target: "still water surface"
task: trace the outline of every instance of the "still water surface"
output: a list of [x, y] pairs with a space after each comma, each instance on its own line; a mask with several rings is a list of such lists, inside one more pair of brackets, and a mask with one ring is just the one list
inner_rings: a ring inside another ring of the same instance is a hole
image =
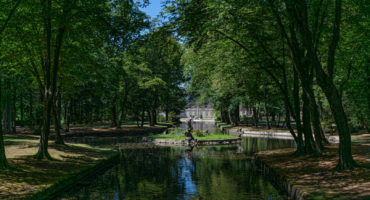
[[[196, 147], [190, 151], [182, 147], [155, 147], [141, 148], [137, 138], [120, 140], [112, 137], [111, 142], [116, 145], [120, 142], [120, 146], [123, 147], [131, 145], [130, 149], [126, 149], [120, 150], [121, 154], [118, 164], [108, 170], [89, 179], [79, 183], [72, 189], [56, 199], [69, 199], [82, 200], [86, 199], [107, 200], [136, 199], [141, 200], [147, 199], [151, 200], [156, 199], [170, 200], [174, 199], [179, 200], [195, 199], [228, 200], [251, 199], [276, 200], [282, 198], [274, 187], [260, 175], [254, 171], [250, 158], [256, 152], [275, 149], [294, 147], [294, 142], [291, 140], [282, 140], [267, 138], [244, 138], [240, 144], [216, 146]], [[107, 138], [99, 142], [105, 146], [109, 143], [109, 139]], [[84, 141], [87, 143], [100, 146], [98, 142], [91, 142], [93, 139]], [[138, 145], [137, 149], [132, 149], [132, 146]], [[202, 128], [207, 126], [203, 125]]]

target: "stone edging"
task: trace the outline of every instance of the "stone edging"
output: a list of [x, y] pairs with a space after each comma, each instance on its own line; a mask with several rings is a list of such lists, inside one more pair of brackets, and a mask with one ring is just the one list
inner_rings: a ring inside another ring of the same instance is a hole
[[300, 189], [296, 186], [289, 183], [286, 177], [281, 175], [274, 170], [274, 169], [270, 167], [256, 154], [254, 157], [253, 162], [254, 167], [267, 179], [273, 184], [276, 189], [277, 189], [282, 193], [289, 199], [296, 200], [301, 200], [308, 199], [307, 194], [305, 193]]
[[80, 172], [69, 175], [65, 178], [60, 180], [56, 183], [45, 189], [41, 191], [36, 193], [25, 199], [30, 200], [44, 200], [51, 199], [55, 198], [63, 192], [71, 188], [77, 183], [82, 180], [86, 178], [93, 177], [91, 176], [96, 175], [97, 172], [102, 172], [116, 164], [118, 162], [120, 153], [119, 155], [118, 151], [117, 153], [108, 158], [101, 161], [91, 167]]

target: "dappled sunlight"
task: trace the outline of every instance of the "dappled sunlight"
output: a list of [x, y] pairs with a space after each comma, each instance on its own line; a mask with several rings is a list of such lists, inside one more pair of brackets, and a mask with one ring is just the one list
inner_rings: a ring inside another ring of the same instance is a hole
[[11, 169], [3, 171], [0, 175], [0, 196], [4, 199], [21, 199], [32, 193], [42, 190], [54, 184], [59, 180], [78, 172], [96, 163], [97, 161], [114, 154], [114, 151], [106, 149], [102, 149], [84, 144], [75, 144], [57, 145], [50, 141], [49, 144], [49, 152], [53, 160], [36, 160], [34, 157], [38, 149], [38, 140], [23, 140], [21, 141], [11, 141], [7, 147], [6, 145], [6, 152]]
[[338, 161], [338, 146], [334, 145], [326, 146], [326, 150], [322, 157], [303, 156], [293, 157], [294, 149], [277, 150], [259, 153], [258, 155], [271, 167], [284, 176], [286, 176], [289, 182], [309, 194], [311, 198], [320, 199], [319, 197], [326, 199], [358, 199], [370, 197], [370, 163], [368, 162], [370, 150], [368, 146], [362, 145], [353, 145], [354, 159], [362, 166], [351, 171], [343, 171], [339, 172], [334, 169]]

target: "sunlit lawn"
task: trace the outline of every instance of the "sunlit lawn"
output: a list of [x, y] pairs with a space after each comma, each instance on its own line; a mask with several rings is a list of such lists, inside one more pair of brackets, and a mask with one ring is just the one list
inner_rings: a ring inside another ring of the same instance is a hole
[[108, 157], [114, 155], [114, 151], [107, 149], [97, 148], [86, 145], [78, 144], [56, 145], [52, 142], [49, 143], [49, 152], [54, 160], [50, 161], [34, 159], [33, 155], [38, 151], [38, 139], [22, 139], [5, 137], [5, 143], [6, 155], [11, 168], [8, 170], [4, 170], [0, 171], [0, 199], [22, 199], [47, 188], [61, 180], [74, 174], [83, 171], [97, 163], [100, 160]]

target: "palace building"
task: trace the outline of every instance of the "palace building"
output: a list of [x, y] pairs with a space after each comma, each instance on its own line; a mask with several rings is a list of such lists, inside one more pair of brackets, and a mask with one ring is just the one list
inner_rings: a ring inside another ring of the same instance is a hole
[[[213, 108], [210, 104], [206, 104], [202, 105], [191, 103], [186, 106], [184, 110], [180, 113], [179, 117], [182, 118], [186, 118], [205, 119], [215, 119], [216, 117]], [[253, 116], [252, 115], [252, 110], [249, 109], [247, 110], [240, 106], [239, 112], [241, 117], [246, 115], [249, 117]]]
[[193, 104], [188, 104], [179, 116], [181, 118], [187, 118], [206, 119], [215, 119], [215, 114], [213, 111], [213, 107], [208, 104], [203, 105]]

